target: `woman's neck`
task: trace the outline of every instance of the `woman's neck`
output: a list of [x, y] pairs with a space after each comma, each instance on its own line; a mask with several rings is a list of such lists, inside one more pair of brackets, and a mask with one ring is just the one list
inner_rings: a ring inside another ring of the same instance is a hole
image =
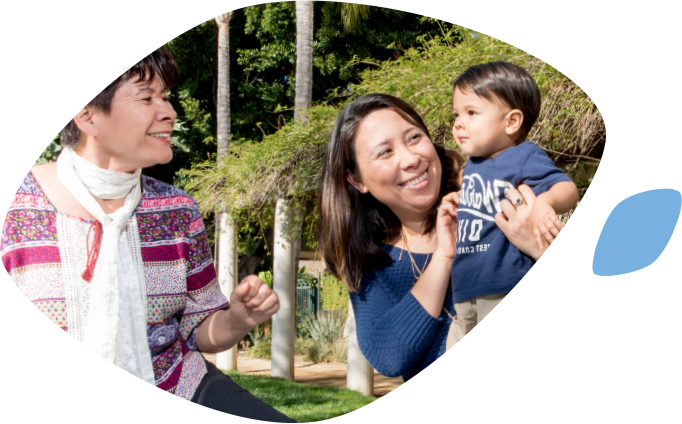
[[[426, 234], [424, 230], [426, 220], [429, 214], [422, 215], [409, 217], [405, 216], [398, 216], [401, 222], [402, 227], [401, 231], [406, 236], [404, 241], [401, 235], [395, 239], [392, 244], [403, 249], [409, 248], [412, 253], [430, 253], [434, 251], [435, 247], [434, 240], [435, 228]], [[406, 240], [407, 245], [404, 244]]]
[[100, 168], [112, 171], [133, 174], [137, 169], [129, 169], [131, 166], [126, 166], [118, 161], [110, 154], [94, 147], [97, 142], [89, 136], [87, 140], [81, 140], [74, 148], [75, 153], [80, 157]]

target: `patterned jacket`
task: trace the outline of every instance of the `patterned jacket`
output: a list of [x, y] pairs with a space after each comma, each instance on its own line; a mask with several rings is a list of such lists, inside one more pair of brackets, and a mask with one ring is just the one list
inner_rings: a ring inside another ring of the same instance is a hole
[[[219, 287], [203, 222], [195, 201], [180, 189], [142, 175], [142, 198], [133, 215], [139, 232], [139, 244], [148, 305], [147, 333], [157, 387], [189, 400], [207, 371], [203, 357], [196, 349], [195, 330], [201, 321], [217, 310], [229, 308], [229, 303]], [[84, 262], [76, 260], [62, 263], [66, 253], [76, 258], [83, 257], [86, 247], [87, 231], [93, 221], [67, 215], [57, 210], [48, 199], [33, 175], [29, 173], [18, 190], [6, 216], [0, 244], [0, 255], [7, 271], [18, 287], [48, 318], [64, 330], [69, 331], [65, 288], [66, 274], [80, 276]], [[60, 228], [70, 228], [85, 236], [74, 239], [76, 247], [59, 245]], [[78, 277], [78, 283], [86, 288], [88, 283]]]

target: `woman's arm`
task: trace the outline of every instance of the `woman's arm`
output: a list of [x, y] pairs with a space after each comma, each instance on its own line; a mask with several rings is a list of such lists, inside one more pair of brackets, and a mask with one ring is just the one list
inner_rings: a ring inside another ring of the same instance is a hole
[[507, 199], [502, 200], [500, 204], [503, 212], [499, 213], [495, 216], [495, 221], [498, 226], [503, 232], [509, 241], [522, 252], [537, 261], [542, 255], [546, 249], [545, 245], [541, 248], [538, 247], [533, 234], [533, 228], [530, 221], [530, 214], [536, 197], [530, 187], [526, 185], [522, 185], [515, 189], [509, 189], [507, 196], [512, 199], [521, 198], [526, 201], [515, 208]]
[[437, 247], [427, 268], [412, 289], [408, 292], [396, 304], [390, 301], [395, 298], [395, 293], [389, 293], [386, 287], [391, 287], [395, 282], [378, 280], [367, 276], [362, 283], [363, 290], [358, 294], [350, 294], [355, 314], [358, 342], [364, 355], [372, 366], [384, 375], [393, 376], [408, 374], [423, 361], [429, 351], [443, 322], [440, 318], [451, 277], [451, 268], [456, 250], [456, 237], [457, 231], [456, 216], [459, 197], [458, 193], [452, 193], [444, 197], [439, 207], [436, 227]]
[[386, 289], [393, 283], [372, 278], [365, 278], [362, 283], [364, 289], [359, 293], [351, 293], [350, 297], [352, 302], [356, 321], [356, 332], [359, 345], [364, 356], [373, 367], [382, 374], [391, 377], [413, 373], [431, 349], [435, 338], [443, 323], [442, 319], [432, 317], [409, 291], [399, 300], [395, 301], [395, 294]]
[[196, 331], [196, 342], [198, 350], [209, 353], [221, 352], [230, 348], [240, 341], [244, 336], [256, 326], [266, 321], [279, 310], [280, 305], [277, 294], [266, 284], [256, 276], [250, 275], [243, 280], [232, 293], [230, 297], [230, 308], [226, 310], [220, 310], [213, 313], [200, 324]]

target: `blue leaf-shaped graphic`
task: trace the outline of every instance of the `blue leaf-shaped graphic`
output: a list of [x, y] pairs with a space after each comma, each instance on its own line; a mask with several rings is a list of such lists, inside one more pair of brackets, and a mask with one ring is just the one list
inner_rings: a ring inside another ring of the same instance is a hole
[[682, 196], [678, 191], [671, 189], [658, 189], [637, 194], [626, 199], [619, 203], [610, 214], [604, 226], [595, 250], [593, 261], [593, 273], [600, 276], [609, 276], [625, 274], [643, 269], [656, 261], [667, 245], [677, 223], [682, 205]]

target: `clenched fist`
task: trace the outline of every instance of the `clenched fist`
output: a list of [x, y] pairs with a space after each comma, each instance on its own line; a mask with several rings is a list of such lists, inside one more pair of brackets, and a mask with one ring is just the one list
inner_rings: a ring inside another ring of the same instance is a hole
[[279, 310], [280, 305], [278, 295], [265, 283], [259, 278], [254, 275], [249, 275], [237, 286], [230, 296], [230, 308], [233, 320], [237, 320], [250, 327], [254, 327], [266, 321]]

